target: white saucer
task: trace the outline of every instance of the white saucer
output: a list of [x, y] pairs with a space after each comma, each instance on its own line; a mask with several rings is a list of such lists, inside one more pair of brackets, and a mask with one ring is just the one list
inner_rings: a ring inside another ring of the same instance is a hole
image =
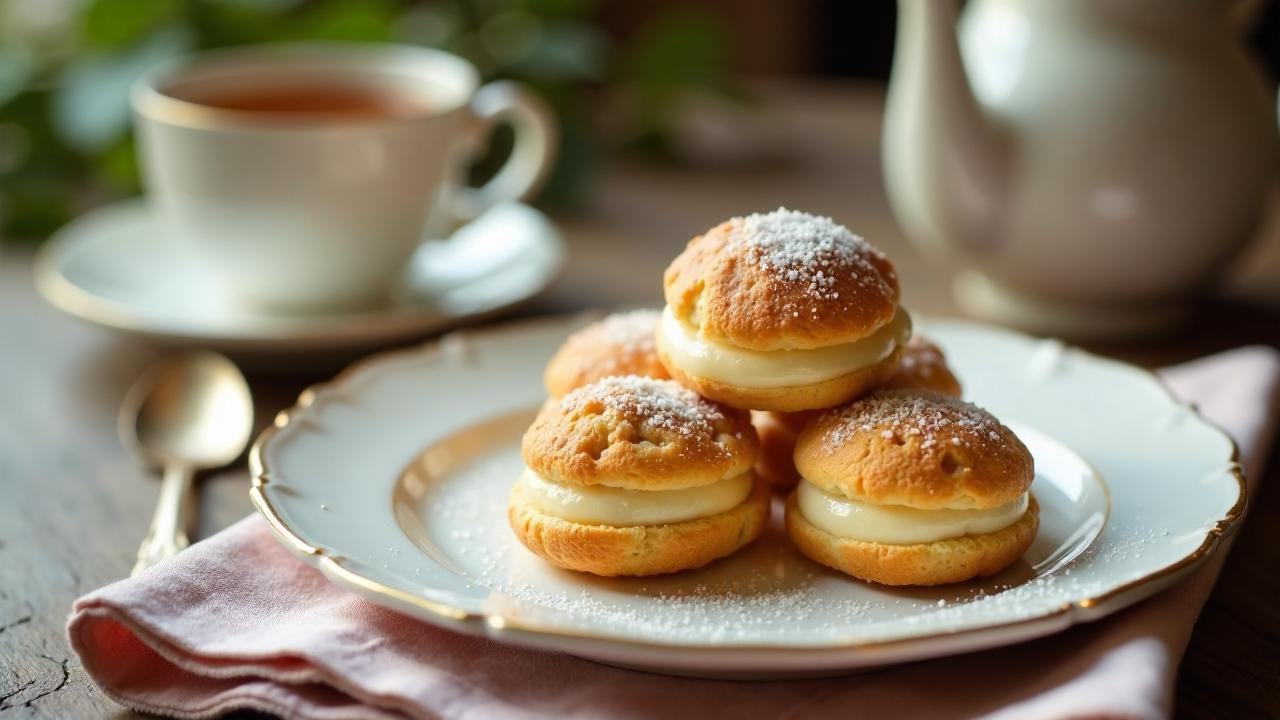
[[56, 307], [82, 319], [125, 332], [175, 344], [192, 344], [238, 354], [297, 354], [374, 346], [435, 332], [512, 306], [541, 292], [558, 275], [564, 256], [563, 240], [545, 215], [524, 204], [512, 203], [496, 207], [441, 241], [424, 242], [409, 265], [403, 296], [380, 308], [344, 313], [289, 315], [264, 313], [234, 306], [221, 299], [215, 280], [158, 233], [151, 213], [143, 202], [132, 199], [84, 215], [57, 233], [38, 255], [35, 266], [37, 289]]

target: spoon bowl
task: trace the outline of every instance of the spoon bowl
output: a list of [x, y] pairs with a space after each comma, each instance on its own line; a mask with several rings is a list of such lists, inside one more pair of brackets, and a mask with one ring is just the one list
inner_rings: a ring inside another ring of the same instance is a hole
[[127, 443], [149, 462], [159, 466], [177, 460], [197, 469], [207, 469], [229, 464], [243, 452], [251, 436], [253, 415], [251, 395], [246, 381], [236, 366], [224, 356], [210, 352], [192, 352], [165, 359], [148, 370], [135, 385], [122, 415], [122, 429]]
[[163, 483], [150, 530], [140, 549], [134, 575], [183, 549], [189, 544], [185, 529], [189, 507], [188, 499], [195, 471], [228, 465], [242, 454], [250, 439], [253, 426], [253, 404], [247, 381], [233, 363], [221, 354], [201, 351], [172, 356], [149, 368], [131, 389], [121, 410], [119, 428], [123, 441], [151, 465], [164, 467]]

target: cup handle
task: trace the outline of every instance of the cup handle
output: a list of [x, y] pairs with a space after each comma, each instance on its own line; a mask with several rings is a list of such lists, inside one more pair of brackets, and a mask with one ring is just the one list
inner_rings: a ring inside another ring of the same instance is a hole
[[483, 147], [494, 129], [501, 122], [509, 122], [514, 130], [514, 144], [509, 158], [493, 177], [480, 187], [459, 187], [453, 202], [455, 213], [464, 220], [474, 218], [501, 202], [524, 199], [533, 194], [545, 180], [552, 166], [558, 143], [558, 131], [555, 117], [547, 104], [522, 84], [508, 81], [497, 81], [482, 86], [473, 97], [469, 108], [479, 123], [475, 131], [480, 139], [478, 146]]

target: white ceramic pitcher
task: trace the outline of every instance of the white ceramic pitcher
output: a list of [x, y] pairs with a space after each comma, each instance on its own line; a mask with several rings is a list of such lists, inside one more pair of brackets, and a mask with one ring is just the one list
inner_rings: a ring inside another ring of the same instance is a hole
[[958, 0], [899, 0], [899, 26], [884, 129], [884, 170], [890, 201], [908, 236], [924, 248], [965, 265], [956, 285], [957, 298], [970, 313], [1054, 335], [1113, 335], [1148, 329], [1176, 320], [1195, 294], [1213, 281], [1254, 232], [1266, 203], [1269, 180], [1277, 163], [1275, 108], [1262, 76], [1241, 45], [1230, 2], [1212, 0], [969, 0], [956, 30]]

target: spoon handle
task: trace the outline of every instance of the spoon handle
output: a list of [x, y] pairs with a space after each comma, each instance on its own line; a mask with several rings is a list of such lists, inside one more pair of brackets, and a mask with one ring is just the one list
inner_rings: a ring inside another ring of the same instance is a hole
[[189, 466], [179, 463], [169, 463], [165, 468], [158, 501], [149, 531], [138, 551], [137, 561], [130, 574], [135, 575], [186, 548], [189, 543], [186, 528], [188, 512], [188, 498], [193, 484], [193, 471]]

